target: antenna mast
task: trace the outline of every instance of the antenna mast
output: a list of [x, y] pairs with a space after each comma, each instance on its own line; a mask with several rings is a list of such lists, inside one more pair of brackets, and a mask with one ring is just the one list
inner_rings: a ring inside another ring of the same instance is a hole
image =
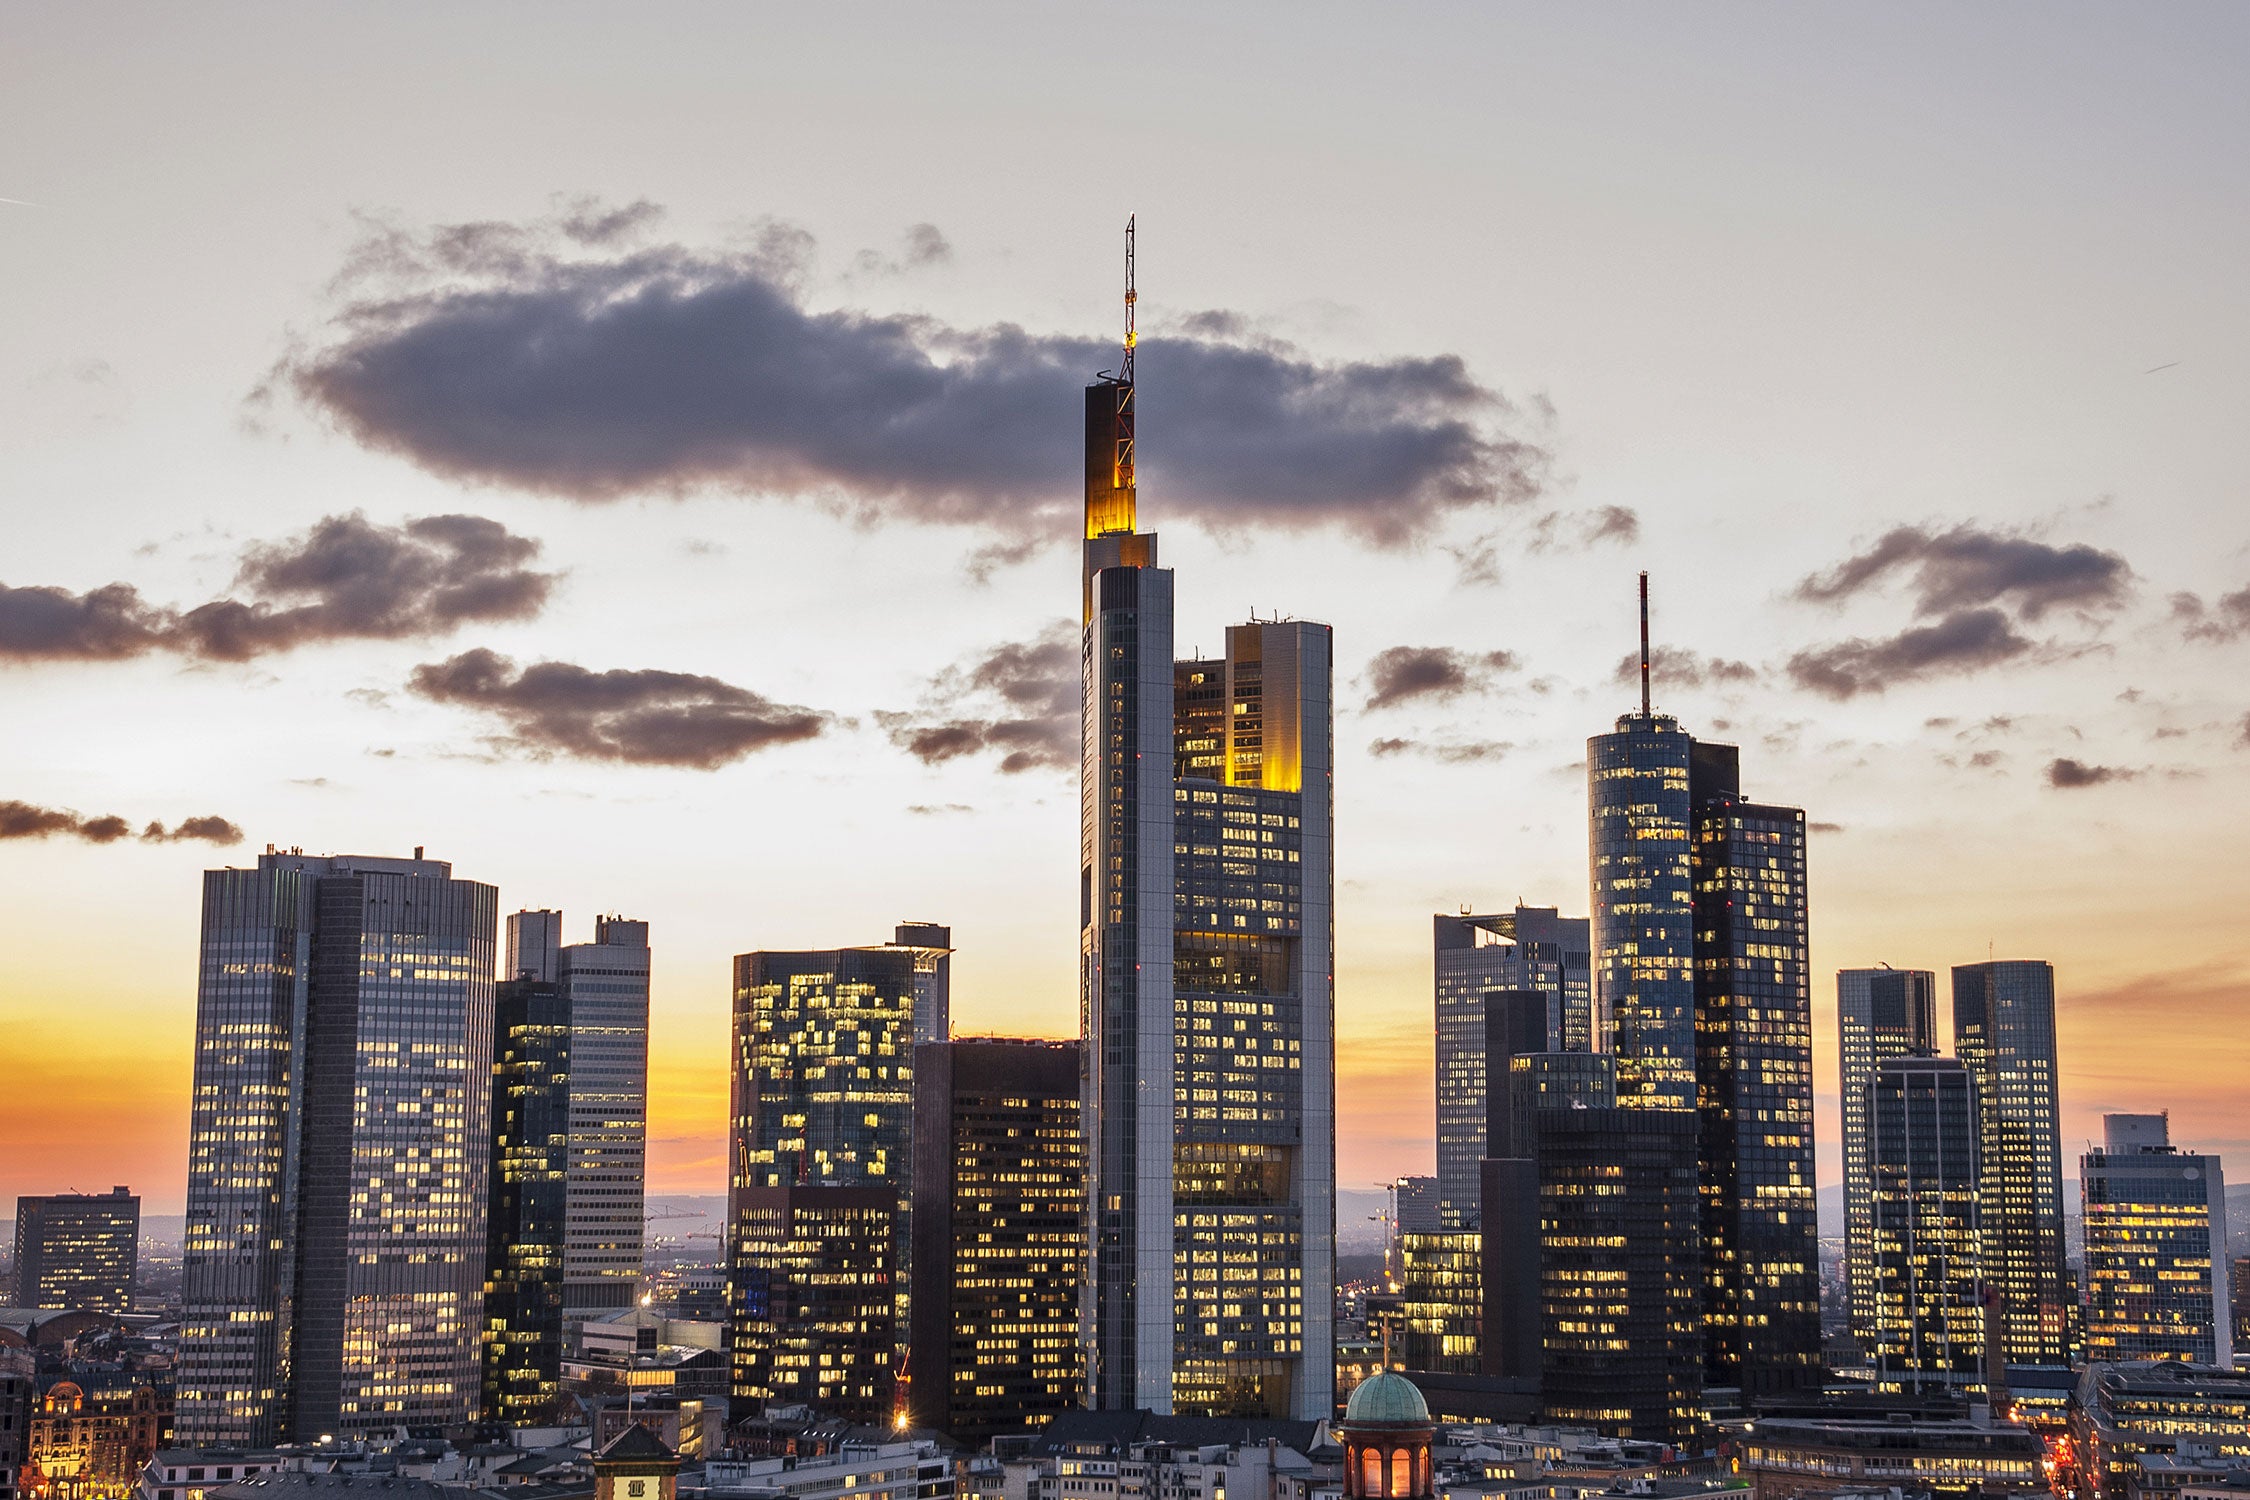
[[1135, 215], [1129, 215], [1125, 233], [1124, 278], [1124, 304], [1125, 324], [1118, 396], [1119, 419], [1116, 430], [1115, 483], [1117, 489], [1130, 493], [1135, 489], [1135, 428], [1133, 389], [1135, 377], [1135, 353], [1137, 344], [1135, 266]]
[[1651, 717], [1651, 660], [1649, 638], [1649, 595], [1648, 574], [1644, 569], [1639, 575], [1640, 676], [1641, 688], [1641, 714], [1643, 718]]

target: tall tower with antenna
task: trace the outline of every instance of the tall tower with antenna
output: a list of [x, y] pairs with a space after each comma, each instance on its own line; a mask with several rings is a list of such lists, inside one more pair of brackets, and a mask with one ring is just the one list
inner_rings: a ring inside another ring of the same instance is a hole
[[1127, 223], [1123, 361], [1087, 387], [1082, 728], [1080, 934], [1089, 1261], [1081, 1318], [1088, 1353], [1087, 1402], [1096, 1408], [1311, 1420], [1332, 1416], [1335, 1203], [1333, 1082], [1332, 639], [1325, 624], [1264, 619], [1229, 628], [1223, 657], [1176, 660], [1173, 572], [1158, 565], [1157, 536], [1136, 529], [1134, 225]]

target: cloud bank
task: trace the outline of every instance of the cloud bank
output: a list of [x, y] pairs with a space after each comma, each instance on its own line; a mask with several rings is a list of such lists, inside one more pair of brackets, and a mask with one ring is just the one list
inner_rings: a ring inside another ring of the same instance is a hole
[[1467, 692], [1488, 690], [1495, 676], [1519, 668], [1517, 655], [1504, 649], [1476, 654], [1451, 648], [1395, 646], [1379, 652], [1370, 662], [1365, 675], [1370, 691], [1363, 708], [1373, 711], [1416, 701], [1449, 701]]
[[527, 619], [544, 605], [556, 575], [531, 570], [540, 545], [486, 518], [467, 515], [431, 516], [382, 527], [355, 513], [325, 518], [303, 534], [280, 542], [252, 544], [243, 554], [233, 588], [241, 594], [181, 610], [151, 605], [129, 584], [113, 583], [81, 594], [48, 586], [0, 587], [0, 661], [119, 660], [165, 652], [206, 660], [240, 662], [326, 640], [429, 638], [467, 623]]
[[[551, 224], [442, 226], [419, 236], [380, 230], [346, 268], [347, 299], [322, 337], [278, 367], [277, 379], [350, 435], [444, 477], [585, 501], [707, 489], [811, 497], [858, 513], [1026, 533], [1067, 519], [1082, 471], [1080, 387], [1118, 358], [1111, 340], [1038, 334], [1010, 324], [960, 328], [931, 317], [813, 306], [803, 289], [811, 237], [772, 225], [756, 247], [732, 252], [593, 243]], [[1458, 511], [1533, 498], [1548, 456], [1520, 432], [1517, 409], [1451, 354], [1336, 363], [1245, 332], [1242, 319], [1222, 313], [1181, 320], [1182, 333], [1148, 335], [1138, 347], [1141, 475], [1152, 495], [1215, 526], [1335, 526], [1388, 545], [1414, 540]], [[935, 230], [909, 242], [908, 260], [942, 259]]]
[[[110, 844], [135, 835], [131, 824], [115, 814], [88, 818], [68, 810], [46, 808], [16, 800], [0, 801], [0, 840], [39, 839], [70, 836], [93, 844]], [[151, 821], [138, 832], [137, 839], [149, 843], [195, 841], [228, 846], [242, 841], [243, 830], [227, 818], [211, 815], [186, 818], [168, 829], [163, 823]]]
[[968, 662], [948, 668], [931, 681], [921, 706], [912, 712], [883, 712], [875, 716], [894, 744], [929, 766], [983, 753], [997, 755], [997, 769], [1006, 774], [1075, 768], [1079, 760], [1080, 631], [1070, 620], [1058, 618], [1031, 640], [999, 644]]
[[588, 761], [713, 770], [761, 750], [818, 737], [834, 723], [834, 715], [798, 706], [778, 704], [748, 690], [711, 677], [653, 669], [595, 671], [573, 664], [547, 660], [520, 669], [510, 660], [482, 647], [413, 670], [410, 690], [431, 701], [469, 708], [498, 720], [506, 728], [491, 739], [498, 748], [539, 758], [563, 757]]

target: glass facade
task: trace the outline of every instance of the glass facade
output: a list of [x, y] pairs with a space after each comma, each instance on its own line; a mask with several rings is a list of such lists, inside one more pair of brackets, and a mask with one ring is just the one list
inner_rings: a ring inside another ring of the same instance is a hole
[[1739, 795], [1735, 747], [1698, 742], [1692, 752], [1696, 1085], [1701, 1128], [1702, 1243], [1705, 1260], [1707, 1383], [1756, 1392], [1795, 1389], [1821, 1379], [1804, 812], [1751, 802]]
[[1852, 1330], [1864, 1340], [1871, 1330], [1873, 1278], [1868, 1091], [1879, 1065], [1892, 1057], [1932, 1055], [1938, 1046], [1935, 1016], [1936, 975], [1929, 971], [1892, 969], [1886, 966], [1837, 972], [1837, 999], [1842, 1162], [1845, 1212], [1845, 1271]]
[[1083, 577], [1080, 943], [1091, 1269], [1082, 1311], [1091, 1406], [1219, 1415], [1326, 1418], [1332, 1411], [1334, 1199], [1331, 635], [1325, 625], [1260, 621], [1229, 628], [1224, 658], [1180, 662], [1173, 654], [1173, 576], [1156, 565], [1156, 537], [1135, 531], [1130, 465], [1118, 463], [1117, 415], [1131, 404], [1107, 381], [1089, 391], [1087, 523]]
[[1509, 913], [1434, 917], [1437, 1154], [1441, 1223], [1448, 1228], [1473, 1228], [1477, 1226], [1478, 1162], [1487, 1153], [1486, 1125], [1491, 1095], [1484, 996], [1492, 991], [1538, 991], [1551, 997], [1548, 1034], [1536, 1050], [1589, 1051], [1593, 1042], [1589, 923], [1586, 918], [1561, 918], [1555, 908], [1518, 908]]
[[950, 1151], [928, 1151], [914, 1163], [914, 1277], [906, 1406], [915, 1424], [937, 1427], [964, 1444], [980, 1445], [997, 1433], [1019, 1431], [1082, 1403], [1084, 1370], [1079, 1338], [1079, 1303], [1084, 1274], [1084, 1145], [1079, 1118], [1081, 1047], [1076, 1043], [978, 1040], [923, 1045], [916, 1054], [916, 1130], [920, 1139], [951, 1142]]
[[1410, 1233], [1403, 1236], [1400, 1303], [1401, 1339], [1399, 1350], [1404, 1366], [1409, 1370], [1452, 1373], [1478, 1373], [1482, 1367], [1481, 1346], [1483, 1309], [1481, 1237], [1476, 1231], [1447, 1231], [1435, 1233]]
[[1897, 1391], [1936, 1386], [1983, 1390], [1985, 1356], [1978, 1110], [1974, 1077], [1956, 1060], [1922, 1056], [1887, 1060], [1876, 1067], [1864, 1100], [1869, 1132], [1869, 1217], [1866, 1250], [1870, 1276], [1868, 1342], [1879, 1389]]
[[499, 982], [495, 1001], [492, 1182], [485, 1288], [482, 1409], [486, 1420], [519, 1423], [535, 1422], [559, 1398], [564, 1327], [564, 1232], [569, 1200], [571, 1023], [568, 1000], [558, 983], [521, 977]]
[[479, 1402], [497, 907], [493, 887], [454, 879], [441, 861], [266, 854], [256, 869], [206, 872], [176, 1428], [183, 1443], [248, 1443], [473, 1420]]
[[2091, 1362], [2168, 1358], [2226, 1366], [2232, 1359], [2225, 1186], [2219, 1157], [2176, 1151], [2169, 1143], [2165, 1116], [2110, 1115], [2103, 1148], [2083, 1155], [2081, 1165], [2085, 1266], [2087, 1281], [2086, 1356]]
[[566, 1317], [573, 1321], [631, 1305], [639, 1292], [643, 1267], [650, 950], [647, 923], [606, 916], [596, 920], [594, 942], [560, 947], [554, 977], [569, 999], [571, 1021], [568, 1194], [563, 1274]]
[[1689, 1109], [1696, 1105], [1694, 939], [1690, 765], [1692, 740], [1670, 716], [1629, 714], [1618, 719], [1616, 731], [1588, 741], [1591, 891], [1590, 932], [1598, 1044], [1619, 1061], [1619, 1103], [1626, 1107]]
[[121, 1185], [108, 1194], [24, 1196], [17, 1199], [14, 1248], [14, 1306], [36, 1309], [66, 1309], [115, 1314], [130, 1312], [137, 1268], [140, 1201]]
[[856, 1423], [889, 1425], [894, 1405], [898, 1329], [899, 1194], [889, 1184], [855, 1187], [737, 1186], [731, 1194], [734, 1255], [731, 1364], [734, 1395], [756, 1403], [805, 1402], [829, 1417]]
[[2077, 1306], [2065, 1258], [2057, 1082], [2053, 969], [2043, 961], [1996, 961], [1952, 968], [1955, 1053], [1976, 1078], [1980, 1116], [1981, 1205], [1987, 1279], [1995, 1286], [2003, 1353], [2009, 1364], [2069, 1364], [2078, 1356]]

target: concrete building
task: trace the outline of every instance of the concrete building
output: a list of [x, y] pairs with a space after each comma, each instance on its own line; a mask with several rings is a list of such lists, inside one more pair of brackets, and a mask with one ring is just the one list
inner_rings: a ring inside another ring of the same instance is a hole
[[2203, 1444], [2213, 1457], [2250, 1459], [2250, 1373], [2172, 1359], [2086, 1364], [2068, 1408], [2069, 1453], [2076, 1470], [2074, 1492], [2098, 1500], [2128, 1500], [2131, 1480], [2143, 1455], [2173, 1453], [2183, 1441]]
[[2093, 1362], [2169, 1358], [2225, 1367], [2233, 1362], [2225, 1185], [2220, 1157], [2182, 1152], [2170, 1145], [2166, 1115], [2109, 1114], [2104, 1116], [2105, 1144], [2081, 1157], [2085, 1271], [2087, 1280], [2086, 1357]]
[[935, 1441], [919, 1439], [888, 1443], [848, 1443], [836, 1452], [810, 1458], [782, 1457], [710, 1460], [704, 1465], [704, 1493], [712, 1500], [944, 1500], [953, 1493], [952, 1464]]
[[1879, 968], [1843, 970], [1836, 975], [1839, 1054], [1839, 1088], [1845, 1217], [1845, 1273], [1852, 1331], [1864, 1341], [1871, 1326], [1874, 1279], [1870, 1185], [1870, 1140], [1867, 1101], [1877, 1066], [1890, 1058], [1934, 1054], [1938, 1043], [1935, 1015], [1936, 977], [1932, 971]]
[[2053, 969], [2044, 961], [1995, 961], [1952, 968], [1955, 1054], [1975, 1078], [1980, 1114], [1980, 1196], [1986, 1276], [1997, 1294], [1996, 1315], [2008, 1364], [2067, 1365], [2078, 1356], [2078, 1311], [2065, 1256]]
[[493, 887], [455, 878], [445, 861], [268, 852], [252, 868], [208, 871], [204, 879], [176, 1430], [190, 1444], [258, 1443], [473, 1421], [480, 1395], [479, 1335], [486, 1247], [497, 894]]
[[36, 1362], [29, 1350], [0, 1343], [0, 1500], [20, 1500], [22, 1470], [26, 1461], [33, 1404], [36, 1394]]
[[915, 1055], [916, 1139], [931, 1144], [913, 1163], [913, 1273], [905, 1409], [912, 1424], [937, 1428], [967, 1446], [980, 1446], [999, 1433], [1020, 1431], [1082, 1404], [1084, 1368], [1078, 1337], [1085, 1251], [1084, 1144], [1079, 1113], [1082, 1048], [1076, 1043], [982, 1039], [921, 1044]]
[[1588, 919], [1561, 917], [1555, 908], [1518, 907], [1507, 913], [1433, 916], [1434, 987], [1436, 1023], [1436, 1128], [1440, 1222], [1433, 1229], [1477, 1229], [1478, 1161], [1489, 1154], [1485, 1137], [1486, 1116], [1493, 1085], [1488, 1080], [1486, 995], [1495, 991], [1536, 992], [1548, 998], [1541, 1039], [1529, 1051], [1589, 1051], [1594, 1043]]
[[1984, 1271], [1980, 1197], [1979, 1117], [1974, 1076], [1958, 1060], [1903, 1055], [1878, 1063], [1866, 1086], [1868, 1220], [1864, 1250], [1868, 1275], [1867, 1344], [1879, 1391], [1917, 1391], [1932, 1387], [1983, 1391], [1987, 1383], [1983, 1293]]
[[1120, 372], [1086, 389], [1086, 513], [1082, 576], [1081, 989], [1086, 1045], [1090, 1274], [1083, 1312], [1090, 1402], [1098, 1407], [1321, 1418], [1333, 1413], [1334, 1204], [1332, 638], [1324, 624], [1260, 620], [1228, 628], [1223, 657], [1182, 661], [1175, 656], [1172, 572], [1158, 565], [1156, 535], [1137, 530], [1131, 339]]
[[140, 1199], [122, 1185], [103, 1195], [68, 1194], [18, 1197], [14, 1240], [15, 1304], [25, 1308], [70, 1309], [113, 1314], [131, 1312], [138, 1257]]
[[1760, 1416], [1742, 1442], [1743, 1472], [1750, 1482], [1752, 1500], [1821, 1500], [1842, 1495], [1924, 1494], [1936, 1497], [1978, 1496], [1981, 1500], [2048, 1495], [2042, 1439], [2024, 1426], [1969, 1418], [1945, 1419], [1890, 1414], [1876, 1417]]

